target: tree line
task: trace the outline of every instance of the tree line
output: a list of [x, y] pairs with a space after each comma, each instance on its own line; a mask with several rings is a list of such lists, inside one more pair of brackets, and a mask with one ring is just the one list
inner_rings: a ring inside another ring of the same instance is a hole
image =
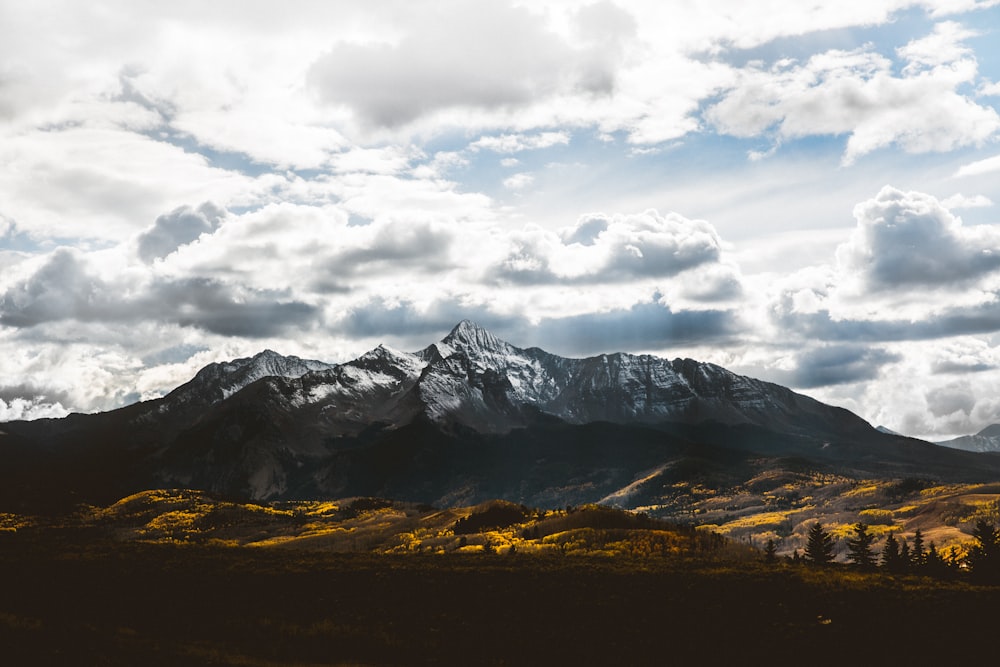
[[[878, 569], [893, 573], [912, 573], [940, 577], [948, 577], [965, 572], [975, 581], [986, 583], [1000, 583], [1000, 530], [985, 520], [978, 520], [972, 533], [974, 542], [965, 555], [960, 556], [957, 548], [953, 547], [946, 553], [940, 553], [933, 542], [926, 544], [922, 531], [917, 528], [911, 542], [896, 537], [895, 533], [889, 533], [880, 551], [876, 552], [874, 546], [875, 536], [869, 532], [869, 525], [860, 522], [852, 526], [850, 535], [846, 540], [848, 562], [856, 568], [871, 571]], [[818, 521], [809, 530], [807, 542], [802, 554], [796, 549], [788, 559], [795, 563], [803, 562], [814, 565], [829, 565], [835, 560], [836, 540]], [[777, 544], [770, 538], [764, 547], [764, 560], [769, 563], [777, 563]]]

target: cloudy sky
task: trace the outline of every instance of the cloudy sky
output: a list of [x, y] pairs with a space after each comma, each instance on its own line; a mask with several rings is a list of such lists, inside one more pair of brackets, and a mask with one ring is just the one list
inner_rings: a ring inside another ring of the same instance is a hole
[[345, 361], [382, 342], [411, 351], [440, 338], [461, 318], [474, 319], [513, 343], [576, 357], [615, 350], [693, 357], [792, 387], [907, 434], [931, 439], [977, 431], [1000, 416], [1000, 0], [689, 1], [511, 2], [506, 0], [211, 2], [0, 0], [0, 420], [101, 410], [164, 394], [210, 362], [270, 349], [325, 361]]

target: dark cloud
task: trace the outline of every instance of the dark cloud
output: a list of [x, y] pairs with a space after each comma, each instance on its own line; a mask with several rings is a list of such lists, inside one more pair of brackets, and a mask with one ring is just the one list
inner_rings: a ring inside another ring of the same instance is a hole
[[0, 298], [0, 324], [21, 328], [33, 326], [42, 322], [65, 319], [88, 319], [94, 310], [107, 307], [104, 284], [87, 273], [78, 252], [65, 248], [58, 248], [43, 266], [26, 280], [9, 288]]
[[225, 214], [224, 210], [207, 201], [196, 209], [189, 206], [182, 206], [157, 218], [153, 226], [138, 237], [138, 253], [143, 262], [150, 263], [156, 259], [164, 257], [175, 251], [181, 246], [192, 242], [204, 234], [211, 233], [216, 230]]
[[39, 386], [29, 382], [23, 382], [15, 384], [0, 386], [0, 401], [8, 403], [18, 399], [22, 399], [34, 404], [53, 403], [72, 404], [72, 397], [65, 391]]
[[996, 369], [997, 366], [980, 362], [963, 362], [948, 360], [936, 362], [932, 365], [931, 369], [934, 374], [962, 374], [978, 372], [983, 372]]
[[193, 278], [155, 281], [142, 287], [130, 286], [128, 292], [91, 275], [76, 252], [60, 248], [29, 278], [7, 290], [0, 298], [0, 324], [20, 328], [29, 328], [43, 323], [61, 321], [137, 323], [147, 321], [170, 323], [198, 328], [222, 335], [256, 337], [272, 336], [285, 330], [311, 326], [321, 316], [317, 307], [289, 298], [288, 292], [246, 288], [207, 278]]
[[849, 271], [860, 273], [871, 290], [883, 290], [909, 286], [918, 287], [934, 287], [961, 284], [1000, 268], [1000, 232], [991, 227], [966, 227], [932, 196], [916, 192], [903, 192], [886, 186], [872, 199], [858, 205], [854, 210], [858, 225], [850, 241], [838, 249], [838, 260]]
[[427, 271], [436, 271], [446, 268], [451, 264], [449, 255], [453, 240], [453, 231], [429, 224], [394, 222], [380, 226], [372, 238], [362, 247], [348, 248], [331, 258], [327, 264], [338, 275], [361, 273], [366, 270], [393, 267], [415, 268]]
[[382, 299], [375, 299], [351, 310], [341, 322], [341, 327], [347, 334], [372, 338], [391, 336], [413, 339], [428, 335], [442, 335], [463, 319], [471, 319], [515, 344], [526, 346], [537, 346], [563, 355], [585, 355], [619, 351], [631, 351], [662, 348], [670, 345], [728, 341], [737, 332], [734, 314], [728, 311], [675, 311], [655, 300], [634, 305], [628, 309], [566, 317], [546, 318], [535, 324], [523, 316], [512, 316], [493, 313], [486, 305], [466, 306], [450, 301], [440, 301], [421, 311], [408, 302], [390, 303]]
[[771, 312], [776, 323], [786, 330], [814, 340], [880, 342], [927, 340], [963, 335], [991, 333], [1000, 331], [1000, 295], [995, 295], [991, 302], [979, 306], [951, 308], [922, 320], [880, 320], [836, 319], [826, 310], [810, 313], [798, 313], [793, 311], [789, 298]]
[[[614, 85], [614, 68], [620, 57], [620, 49], [609, 49], [606, 41], [597, 40], [587, 49], [573, 49], [560, 36], [545, 29], [543, 20], [523, 7], [513, 7], [505, 3], [465, 0], [431, 8], [421, 7], [418, 14], [406, 15], [403, 37], [395, 44], [373, 43], [337, 45], [313, 64], [307, 78], [325, 102], [350, 106], [364, 123], [382, 127], [398, 127], [436, 110], [453, 107], [508, 108], [531, 104], [555, 92], [581, 90], [606, 94]], [[594, 23], [600, 16], [582, 16], [579, 28]], [[618, 20], [617, 31], [630, 27]]]
[[798, 357], [796, 368], [788, 375], [788, 381], [792, 386], [806, 388], [843, 384], [876, 379], [883, 365], [899, 361], [901, 356], [882, 349], [851, 345], [834, 345], [806, 351]]
[[437, 301], [424, 310], [417, 309], [410, 301], [392, 302], [379, 296], [351, 309], [340, 323], [345, 334], [362, 337], [392, 336], [397, 337], [418, 337], [438, 334], [449, 331], [459, 322], [466, 319], [471, 320], [499, 334], [511, 328], [511, 318], [493, 313], [484, 305], [466, 306], [454, 301]]
[[203, 278], [191, 278], [156, 285], [150, 294], [145, 297], [143, 305], [152, 318], [157, 308], [162, 308], [168, 319], [182, 326], [195, 327], [225, 336], [266, 337], [276, 335], [288, 330], [309, 327], [318, 321], [320, 314], [316, 307], [299, 301], [289, 300], [287, 292], [239, 288], [215, 280]]
[[577, 355], [621, 351], [660, 349], [672, 345], [726, 342], [737, 333], [738, 328], [734, 313], [722, 310], [690, 310], [674, 311], [668, 306], [652, 301], [633, 305], [627, 309], [542, 320], [536, 327], [526, 327], [529, 337], [538, 341], [537, 345], [554, 352]]

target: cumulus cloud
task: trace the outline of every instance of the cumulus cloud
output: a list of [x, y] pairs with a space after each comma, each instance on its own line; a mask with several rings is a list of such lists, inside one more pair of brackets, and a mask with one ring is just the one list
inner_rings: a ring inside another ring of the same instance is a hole
[[496, 280], [520, 284], [581, 283], [600, 281], [619, 281], [673, 276], [700, 265], [718, 262], [721, 256], [721, 241], [713, 226], [704, 221], [687, 219], [675, 213], [661, 215], [653, 209], [640, 214], [608, 216], [603, 214], [590, 214], [582, 217], [575, 226], [561, 230], [559, 234], [536, 228], [512, 235], [510, 248], [505, 257], [487, 272]]
[[137, 251], [141, 259], [148, 263], [168, 255], [178, 248], [195, 240], [203, 234], [210, 234], [218, 227], [226, 212], [211, 202], [207, 202], [195, 209], [189, 206], [178, 207], [169, 213], [158, 217], [151, 228], [140, 234], [137, 240]]
[[51, 403], [37, 400], [31, 397], [25, 398], [18, 397], [7, 400], [0, 398], [0, 423], [9, 421], [64, 417], [70, 412], [60, 403]]
[[849, 135], [843, 161], [846, 165], [877, 149], [895, 144], [909, 153], [941, 152], [964, 146], [981, 144], [1000, 131], [1000, 116], [993, 108], [977, 104], [960, 90], [976, 80], [978, 68], [963, 40], [975, 34], [952, 22], [939, 23], [930, 36], [915, 40], [900, 48], [897, 54], [907, 62], [900, 77], [894, 73], [894, 63], [869, 45], [853, 51], [833, 50], [812, 56], [804, 64], [790, 59], [779, 60], [768, 68], [754, 62], [739, 71], [738, 82], [705, 112], [705, 118], [720, 131], [737, 137], [754, 137], [770, 131], [778, 141], [814, 135]]
[[846, 270], [862, 276], [868, 288], [873, 290], [892, 289], [908, 286], [938, 287], [964, 283], [1000, 268], [1000, 231], [991, 226], [966, 227], [934, 197], [916, 192], [905, 192], [886, 186], [872, 199], [857, 205], [854, 210], [857, 226], [850, 240], [838, 249], [837, 258]]

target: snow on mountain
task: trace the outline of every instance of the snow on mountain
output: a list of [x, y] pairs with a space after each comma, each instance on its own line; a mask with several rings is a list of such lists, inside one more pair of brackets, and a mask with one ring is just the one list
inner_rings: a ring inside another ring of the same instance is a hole
[[169, 403], [186, 403], [194, 400], [212, 403], [221, 401], [261, 378], [268, 377], [279, 377], [296, 378], [310, 372], [330, 369], [335, 366], [319, 361], [301, 359], [295, 356], [283, 356], [269, 349], [263, 351], [252, 357], [211, 364], [201, 369], [191, 381], [177, 388], [168, 395]]
[[1000, 452], [1000, 424], [993, 424], [973, 435], [962, 436], [948, 441], [937, 442], [936, 444], [951, 448], [974, 452]]
[[454, 421], [484, 431], [505, 431], [525, 423], [527, 406], [575, 424], [599, 421], [626, 422], [703, 421], [711, 419], [725, 423], [779, 424], [806, 429], [805, 422], [817, 418], [827, 422], [846, 421], [855, 429], [871, 429], [863, 420], [776, 385], [740, 376], [714, 365], [686, 359], [669, 360], [647, 355], [605, 354], [585, 359], [566, 359], [536, 348], [522, 349], [505, 342], [470, 321], [462, 321], [447, 337], [416, 354], [428, 362], [416, 388], [427, 415], [436, 421]]

